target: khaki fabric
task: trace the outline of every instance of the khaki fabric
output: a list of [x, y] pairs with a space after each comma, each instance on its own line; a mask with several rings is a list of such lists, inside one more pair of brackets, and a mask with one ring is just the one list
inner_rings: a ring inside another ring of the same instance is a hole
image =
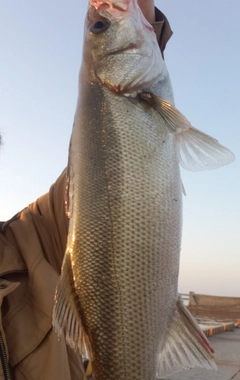
[[[48, 192], [7, 222], [0, 224], [0, 304], [1, 308], [0, 319], [0, 333], [6, 352], [13, 380], [77, 380], [86, 379], [81, 359], [79, 355], [67, 347], [63, 338], [59, 339], [52, 329], [52, 312], [55, 290], [61, 269], [67, 238], [68, 222], [65, 211], [66, 173], [65, 170]], [[156, 23], [153, 24], [162, 54], [172, 33], [170, 26], [166, 18], [160, 11], [156, 9]], [[0, 362], [0, 380], [4, 379], [3, 369]]]

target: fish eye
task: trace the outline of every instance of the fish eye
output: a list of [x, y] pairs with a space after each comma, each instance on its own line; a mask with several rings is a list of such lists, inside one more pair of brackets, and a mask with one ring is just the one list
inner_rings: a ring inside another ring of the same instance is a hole
[[92, 33], [97, 34], [101, 33], [107, 29], [109, 28], [110, 24], [107, 20], [100, 20], [91, 25], [90, 30]]

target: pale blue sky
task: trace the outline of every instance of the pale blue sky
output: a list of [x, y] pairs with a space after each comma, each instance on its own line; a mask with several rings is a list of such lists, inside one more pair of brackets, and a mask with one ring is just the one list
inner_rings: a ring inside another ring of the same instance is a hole
[[[217, 0], [204, 1], [196, 0], [162, 0], [155, 3], [169, 18], [174, 34], [168, 45], [165, 54], [166, 61], [172, 80], [177, 108], [192, 122], [195, 127], [215, 137], [236, 154], [236, 161], [231, 165], [214, 171], [197, 173], [182, 171], [183, 181], [187, 195], [184, 200], [184, 221], [179, 292], [195, 291], [208, 294], [240, 296], [240, 200], [240, 165], [239, 161], [240, 143], [239, 96], [240, 78], [240, 49], [239, 45], [240, 27], [239, 19], [240, 9], [240, 0], [221, 1]], [[0, 72], [0, 127], [5, 143], [0, 156], [1, 193], [0, 206], [2, 220], [9, 218], [46, 191], [67, 164], [67, 153], [77, 97], [78, 73], [81, 60], [83, 27], [87, 4], [86, 0], [60, 0], [56, 2], [45, 0], [39, 2], [23, 0], [0, 1], [0, 43], [1, 49]]]

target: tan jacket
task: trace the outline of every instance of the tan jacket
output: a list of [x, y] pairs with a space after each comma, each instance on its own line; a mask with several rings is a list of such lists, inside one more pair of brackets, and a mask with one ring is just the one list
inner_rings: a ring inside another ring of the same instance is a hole
[[66, 244], [67, 230], [67, 221], [64, 208], [65, 174], [64, 172], [46, 195], [41, 197], [9, 222], [1, 227], [4, 234], [0, 234], [0, 268], [1, 272], [0, 287], [1, 301], [5, 295], [2, 307], [2, 323], [1, 334], [9, 353], [9, 362], [14, 379], [19, 380], [27, 379], [42, 380], [54, 379], [59, 380], [84, 379], [84, 371], [80, 357], [73, 351], [67, 348], [63, 338], [59, 340], [57, 336], [52, 330], [52, 309], [55, 289], [59, 274]]
[[[15, 380], [76, 380], [85, 379], [84, 369], [79, 355], [67, 347], [63, 338], [59, 339], [52, 329], [52, 311], [55, 289], [59, 277], [66, 244], [68, 221], [65, 214], [64, 196], [66, 185], [65, 171], [48, 192], [9, 221], [1, 225], [0, 236], [0, 302], [2, 312], [0, 314], [0, 358], [2, 363], [9, 362], [11, 378]], [[154, 24], [155, 29], [162, 52], [172, 33], [169, 25], [165, 17], [160, 11], [156, 10], [156, 16], [159, 22]], [[9, 379], [8, 374], [2, 370], [6, 367], [0, 363], [0, 379]], [[3, 356], [6, 350], [6, 357]]]

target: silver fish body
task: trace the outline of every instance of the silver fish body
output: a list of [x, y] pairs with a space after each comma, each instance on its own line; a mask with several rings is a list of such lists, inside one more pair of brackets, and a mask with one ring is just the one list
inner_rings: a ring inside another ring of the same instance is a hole
[[[153, 47], [142, 48], [142, 59], [153, 61], [157, 43], [147, 30], [140, 26], [140, 39], [134, 21], [137, 16], [131, 16], [125, 25], [130, 26], [128, 36], [124, 35], [124, 42], [128, 38], [133, 39], [130, 45], [121, 50], [111, 50], [105, 39], [99, 39], [91, 51], [86, 45], [80, 77], [79, 96], [70, 147], [69, 171], [70, 185], [70, 219], [68, 241], [61, 279], [57, 290], [53, 317], [55, 329], [58, 333], [64, 332], [68, 343], [92, 360], [94, 380], [153, 380], [158, 376], [164, 376], [171, 372], [196, 365], [212, 368], [211, 350], [206, 340], [178, 300], [178, 279], [182, 221], [182, 191], [176, 135], [181, 134], [176, 119], [185, 122], [174, 107], [171, 85], [165, 64], [157, 52], [158, 61], [153, 64], [153, 75], [144, 76], [142, 67], [138, 68], [140, 52], [133, 51], [147, 32]], [[92, 0], [90, 13], [94, 20], [110, 18], [113, 40], [125, 19], [115, 18], [97, 8], [104, 2]], [[119, 6], [113, 8], [115, 12], [124, 12]], [[132, 2], [123, 0], [123, 6]], [[139, 79], [133, 68], [140, 72]], [[97, 47], [102, 40], [102, 48]], [[183, 131], [189, 127], [184, 125]], [[131, 63], [133, 57], [137, 60]]]
[[[74, 190], [74, 212], [80, 216], [75, 226], [75, 250], [82, 253], [74, 259], [73, 273], [79, 299], [84, 314], [83, 323], [90, 338], [95, 355], [93, 365], [101, 375], [101, 379], [116, 378], [117, 368], [121, 374], [117, 379], [125, 379], [132, 371], [133, 363], [138, 363], [133, 379], [154, 379], [156, 374], [156, 365], [158, 348], [163, 342], [164, 336], [163, 331], [167, 331], [176, 308], [181, 232], [181, 181], [173, 138], [155, 110], [148, 110], [133, 104], [129, 98], [119, 97], [103, 87], [97, 89], [92, 86], [80, 112], [79, 124], [72, 138], [80, 152], [78, 163], [74, 169], [74, 178], [79, 188]], [[96, 122], [94, 122], [93, 109], [90, 103], [94, 92]], [[113, 377], [110, 377], [111, 364], [113, 368]], [[109, 365], [104, 367], [104, 360], [108, 360]]]

